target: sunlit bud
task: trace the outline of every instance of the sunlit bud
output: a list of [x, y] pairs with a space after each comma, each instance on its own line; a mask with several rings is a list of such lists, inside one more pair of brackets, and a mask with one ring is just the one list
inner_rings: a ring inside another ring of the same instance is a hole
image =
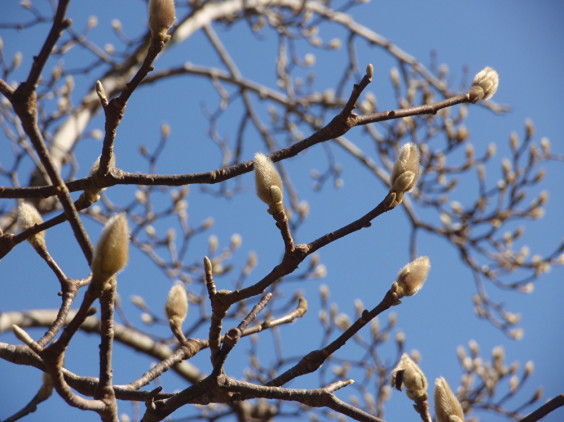
[[323, 310], [320, 310], [318, 315], [319, 319], [322, 324], [327, 324], [328, 320], [327, 312], [326, 311], [322, 309]]
[[390, 183], [394, 192], [408, 192], [413, 189], [418, 179], [420, 163], [419, 165], [419, 152], [417, 146], [412, 143], [407, 143], [402, 147], [398, 158], [394, 164], [392, 171]]
[[170, 136], [170, 125], [167, 123], [163, 123], [161, 126], [161, 133], [163, 138], [166, 139]]
[[545, 168], [541, 168], [535, 176], [533, 180], [534, 183], [537, 183], [543, 180], [546, 174], [546, 170]]
[[414, 401], [421, 401], [427, 399], [427, 381], [424, 374], [415, 362], [410, 358], [408, 354], [404, 353], [401, 357], [400, 361], [392, 372], [391, 385], [400, 391], [403, 384], [405, 387], [407, 396]]
[[320, 294], [323, 301], [325, 301], [328, 299], [329, 295], [329, 289], [327, 285], [323, 284], [319, 287]]
[[242, 242], [242, 238], [240, 234], [236, 233], [231, 236], [231, 247], [233, 250], [237, 249], [241, 246]]
[[18, 51], [14, 56], [12, 67], [14, 69], [18, 67], [21, 63], [23, 57], [22, 53]]
[[527, 139], [531, 139], [533, 137], [534, 133], [534, 125], [532, 120], [530, 119], [526, 119], [525, 124], [526, 131], [526, 135]]
[[93, 28], [97, 26], [98, 24], [98, 18], [95, 16], [90, 16], [87, 23], [88, 28]]
[[396, 334], [396, 341], [399, 345], [403, 345], [403, 344], [405, 341], [405, 335], [402, 331], [398, 331]]
[[304, 64], [306, 67], [310, 67], [314, 65], [315, 63], [315, 55], [311, 53], [307, 53], [305, 56], [304, 60]]
[[147, 309], [146, 303], [142, 297], [137, 295], [133, 295], [132, 297], [131, 295], [131, 302], [136, 306], [141, 309]]
[[519, 380], [517, 376], [515, 375], [514, 375], [510, 377], [509, 384], [510, 394], [514, 394], [519, 384]]
[[541, 387], [539, 387], [535, 392], [531, 400], [531, 402], [535, 402], [539, 400], [541, 397], [543, 392], [543, 388]]
[[400, 85], [400, 78], [398, 69], [394, 67], [394, 68], [391, 69], [390, 73], [390, 77], [393, 84], [396, 89], [399, 89]]
[[111, 55], [115, 53], [115, 48], [113, 44], [109, 43], [108, 43], [104, 45], [104, 51], [109, 54]]
[[341, 47], [341, 40], [337, 38], [333, 38], [329, 43], [329, 48], [333, 49], [337, 49]]
[[140, 315], [140, 317], [143, 323], [150, 325], [154, 322], [153, 318], [150, 313], [144, 312]]
[[282, 193], [283, 189], [282, 185], [282, 181], [279, 174], [271, 160], [268, 157], [261, 153], [256, 153], [254, 162], [256, 190], [258, 197], [272, 209], [281, 206], [283, 196]]
[[122, 27], [122, 26], [121, 22], [117, 19], [113, 19], [111, 23], [112, 27], [115, 31], [120, 31]]
[[411, 296], [418, 292], [423, 285], [427, 277], [430, 267], [430, 261], [427, 255], [416, 259], [405, 266], [401, 269], [397, 277], [394, 288], [399, 298], [406, 296]]
[[[43, 223], [43, 219], [35, 207], [27, 203], [23, 202], [18, 206], [18, 220], [20, 231], [24, 231], [39, 224]], [[45, 230], [35, 234], [27, 239], [33, 247], [41, 247], [45, 246]]]
[[388, 318], [388, 322], [390, 327], [393, 327], [397, 322], [397, 314], [394, 312], [390, 312]]
[[[124, 268], [128, 260], [129, 234], [129, 228], [125, 214], [118, 214], [109, 219], [104, 228], [96, 246], [93, 257], [91, 266], [92, 270], [92, 278], [93, 282], [103, 283], [109, 279]], [[100, 286], [104, 288], [107, 286]]]
[[434, 397], [437, 422], [464, 422], [464, 415], [460, 404], [444, 378], [441, 377], [436, 379], [435, 384]]
[[528, 361], [525, 366], [525, 376], [530, 376], [534, 370], [534, 362], [532, 361]]
[[509, 331], [508, 335], [512, 338], [516, 340], [521, 340], [524, 334], [524, 333], [523, 329], [519, 328]]
[[214, 221], [213, 217], [208, 217], [210, 218], [205, 219], [203, 223], [202, 224], [202, 228], [204, 229], [208, 229], [212, 227], [214, 223]]
[[327, 272], [326, 266], [322, 264], [320, 264], [315, 267], [313, 275], [314, 278], [323, 278], [326, 276]]
[[543, 151], [544, 154], [546, 155], [550, 154], [550, 141], [548, 138], [544, 137], [540, 140], [541, 147]]
[[173, 24], [175, 17], [175, 9], [174, 0], [150, 0], [148, 9], [149, 17], [149, 26], [154, 37], [157, 34], [165, 35], [168, 30]]
[[188, 308], [188, 300], [185, 288], [182, 284], [175, 284], [169, 291], [165, 307], [165, 313], [171, 325], [176, 325], [181, 326], [187, 314]]
[[462, 125], [460, 126], [459, 126], [456, 134], [456, 138], [457, 142], [462, 142], [466, 140], [469, 136], [469, 132], [466, 126]]
[[30, 335], [24, 330], [22, 328], [15, 324], [13, 324], [12, 327], [12, 331], [17, 338], [21, 341], [27, 345], [34, 343], [34, 341]]
[[477, 74], [476, 75], [473, 80], [472, 85], [469, 91], [470, 97], [470, 102], [474, 103], [481, 99], [485, 100], [491, 98], [497, 90], [499, 83], [499, 77], [497, 72], [492, 67], [486, 67]]
[[213, 254], [217, 250], [219, 241], [216, 235], [210, 235], [208, 239], [208, 245], [210, 253]]
[[478, 343], [474, 340], [473, 339], [469, 341], [469, 348], [473, 356], [477, 356], [479, 352], [479, 348]]
[[515, 151], [518, 147], [518, 135], [514, 132], [513, 131], [510, 135], [510, 146], [513, 151]]
[[344, 331], [350, 327], [351, 323], [349, 316], [345, 314], [339, 314], [335, 319], [334, 324], [340, 329]]
[[370, 80], [373, 76], [373, 74], [374, 68], [372, 64], [368, 64], [366, 70], [366, 74]]
[[376, 318], [374, 318], [371, 322], [370, 326], [371, 334], [373, 339], [377, 339], [378, 338], [379, 330], [379, 320]]

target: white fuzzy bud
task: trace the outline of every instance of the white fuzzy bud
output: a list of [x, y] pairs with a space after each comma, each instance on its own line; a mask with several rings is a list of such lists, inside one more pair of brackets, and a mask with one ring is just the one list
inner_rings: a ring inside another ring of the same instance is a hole
[[175, 17], [175, 9], [174, 0], [150, 0], [148, 9], [149, 17], [149, 26], [153, 35], [162, 34], [164, 35], [173, 24]]
[[406, 296], [411, 296], [418, 292], [423, 285], [427, 277], [430, 267], [430, 261], [427, 255], [416, 259], [405, 266], [401, 269], [393, 286], [399, 298]]
[[[30, 228], [43, 223], [43, 219], [35, 207], [27, 203], [24, 202], [19, 205], [18, 210], [18, 221], [21, 232]], [[27, 239], [34, 247], [38, 247], [45, 246], [45, 231], [40, 232], [35, 234]]]
[[169, 291], [165, 307], [165, 313], [170, 324], [181, 326], [187, 314], [188, 308], [188, 300], [185, 288], [180, 284], [175, 284]]
[[406, 388], [406, 393], [409, 398], [414, 401], [421, 401], [427, 399], [427, 381], [423, 372], [414, 361], [410, 358], [408, 354], [404, 353], [401, 357], [400, 361], [392, 372], [392, 386], [401, 391], [401, 387], [403, 384]]
[[434, 397], [437, 422], [463, 422], [464, 419], [463, 409], [444, 378], [441, 377], [436, 379], [435, 384]]
[[282, 202], [283, 195], [282, 181], [279, 174], [271, 160], [268, 157], [261, 153], [257, 153], [254, 160], [255, 176], [256, 190], [258, 197], [270, 207], [275, 207]]
[[391, 177], [390, 183], [394, 192], [410, 192], [414, 187], [418, 178], [420, 165], [419, 160], [420, 160], [419, 151], [416, 145], [412, 143], [407, 143], [402, 147], [398, 158], [394, 164]]
[[[104, 283], [118, 272], [124, 268], [128, 260], [129, 234], [129, 228], [125, 214], [118, 214], [109, 219], [104, 228], [96, 246], [93, 257], [91, 266], [93, 283]], [[102, 289], [108, 287], [101, 284]]]
[[470, 96], [470, 101], [474, 103], [481, 99], [485, 100], [491, 98], [497, 90], [499, 83], [499, 75], [492, 67], [486, 67], [479, 72], [474, 78], [469, 92]]

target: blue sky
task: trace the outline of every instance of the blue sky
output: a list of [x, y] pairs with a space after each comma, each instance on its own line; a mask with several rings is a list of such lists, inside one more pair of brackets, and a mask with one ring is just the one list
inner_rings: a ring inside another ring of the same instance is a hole
[[[563, 153], [561, 99], [564, 95], [564, 30], [561, 24], [564, 13], [563, 3], [550, 1], [413, 1], [375, 2], [353, 9], [354, 18], [428, 65], [431, 50], [436, 50], [438, 62], [448, 64], [453, 81], [458, 82], [466, 65], [471, 76], [485, 66], [494, 66], [501, 78], [495, 101], [511, 106], [511, 111], [499, 117], [478, 106], [470, 107], [467, 124], [477, 151], [484, 151], [489, 143], [496, 142], [499, 160], [509, 150], [508, 139], [512, 130], [523, 135], [525, 118], [534, 120], [537, 143], [541, 137], [550, 138], [554, 152]], [[441, 375], [452, 385], [458, 385], [461, 373], [455, 349], [474, 338], [480, 343], [482, 356], [488, 359], [494, 346], [504, 345], [508, 362], [534, 360], [536, 370], [517, 400], [525, 401], [539, 384], [544, 386], [543, 401], [563, 392], [561, 353], [564, 343], [558, 332], [564, 316], [563, 268], [554, 268], [537, 282], [532, 295], [494, 293], [512, 310], [522, 312], [525, 335], [521, 341], [512, 341], [486, 322], [474, 317], [471, 299], [474, 289], [471, 273], [459, 261], [456, 251], [437, 237], [422, 236], [417, 252], [430, 256], [433, 267], [423, 290], [394, 310], [398, 317], [398, 326], [406, 335], [406, 350], [418, 349], [422, 357], [421, 366], [430, 381]], [[401, 209], [377, 219], [372, 226], [320, 251], [328, 271], [325, 279], [303, 285], [289, 284], [285, 293], [289, 297], [299, 288], [304, 290], [312, 308], [301, 321], [280, 330], [283, 337], [297, 340], [287, 343], [293, 354], [306, 353], [320, 344], [322, 334], [316, 335], [320, 283], [327, 284], [340, 311], [354, 315], [354, 299], [361, 298], [367, 308], [374, 306], [409, 258], [406, 243], [408, 236]], [[118, 166], [132, 172], [145, 170], [136, 153], [137, 139], [154, 146], [163, 120], [171, 123], [173, 147], [158, 170], [168, 173], [211, 170], [218, 165], [216, 149], [205, 142], [208, 128], [201, 111], [201, 103], [215, 104], [213, 97], [191, 100], [210, 93], [191, 81], [171, 80], [156, 91], [140, 89], [133, 96], [119, 131], [116, 149]], [[354, 161], [342, 156], [344, 187], [314, 192], [309, 174], [312, 167], [325, 168], [317, 147], [288, 163], [288, 168], [302, 196], [310, 201], [311, 216], [297, 234], [297, 242], [306, 242], [345, 224], [369, 210], [386, 194], [382, 186], [355, 167]], [[249, 189], [229, 202], [195, 194], [189, 198], [190, 220], [203, 221], [214, 208], [214, 232], [224, 246], [234, 232], [243, 235], [243, 245], [233, 258], [241, 266], [250, 250], [260, 251], [257, 275], [266, 273], [279, 257], [278, 235], [270, 217], [252, 193], [252, 175], [244, 175], [241, 182]], [[46, 268], [27, 245], [20, 245], [0, 263], [0, 312], [58, 306], [55, 279], [43, 280]], [[524, 241], [534, 253], [548, 253], [562, 241], [564, 200], [560, 181], [564, 178], [562, 164], [549, 164], [543, 188], [551, 192], [544, 220], [527, 223]], [[111, 41], [110, 21], [115, 18], [121, 19], [126, 33], [138, 35], [146, 20], [144, 2], [98, 2], [72, 2], [69, 14], [79, 29], [90, 15], [98, 14], [99, 24], [92, 34], [101, 45]], [[135, 251], [129, 266], [120, 277], [118, 290], [126, 308], [136, 315], [127, 298], [139, 293], [157, 310], [162, 308], [170, 284]], [[273, 36], [247, 49], [248, 34], [241, 31], [224, 39], [244, 75], [273, 83]], [[0, 360], [0, 373], [11, 382], [0, 384], [0, 417], [4, 418], [23, 406], [35, 393], [35, 386], [29, 388], [30, 380], [41, 379], [36, 369], [15, 367]], [[389, 69], [395, 63], [379, 51], [359, 48], [358, 63], [375, 65], [375, 79], [369, 89], [377, 95], [380, 109], [396, 107], [389, 86]], [[71, 241], [69, 229], [60, 226], [47, 234], [53, 254], [70, 276], [79, 278], [87, 273], [86, 264]], [[170, 63], [217, 64], [217, 58], [205, 51], [204, 37], [198, 34], [156, 61], [156, 69]], [[17, 50], [25, 53], [18, 77], [23, 79], [33, 53], [37, 52], [46, 29], [43, 25], [33, 37], [0, 28], [6, 58], [11, 58]], [[67, 366], [79, 374], [96, 376], [95, 366], [84, 364], [97, 356], [97, 338], [81, 335], [73, 352], [68, 355]], [[417, 419], [406, 396], [394, 390], [384, 416], [389, 421]], [[73, 420], [79, 411], [67, 408], [58, 397], [45, 403], [26, 420], [43, 420], [56, 413], [60, 420]], [[84, 142], [77, 150], [80, 177], [85, 176], [101, 148], [100, 142]], [[333, 88], [340, 75], [330, 71], [330, 58], [320, 53], [314, 70], [318, 71], [317, 87]], [[149, 358], [137, 358], [115, 369], [116, 383], [127, 382], [150, 364]], [[248, 344], [241, 344], [227, 363], [228, 372], [243, 364]], [[15, 2], [9, 4], [1, 21], [16, 19], [19, 13]], [[205, 254], [205, 239], [194, 242], [191, 259]], [[174, 376], [163, 378], [167, 391], [183, 387]], [[252, 139], [243, 153], [248, 160], [260, 144]], [[100, 226], [87, 221], [87, 229], [94, 240], [99, 236]], [[343, 34], [322, 26], [320, 35], [327, 39]], [[346, 135], [363, 148], [360, 128]], [[89, 75], [87, 86], [77, 81], [78, 92], [84, 92], [99, 75]], [[19, 343], [10, 333], [0, 335], [0, 341]], [[126, 351], [117, 347], [116, 362], [124, 362]], [[115, 195], [133, 196], [131, 190], [117, 187]], [[206, 368], [209, 360], [205, 352], [195, 360]], [[544, 420], [555, 421], [562, 418], [562, 409]], [[81, 420], [97, 420], [92, 414], [80, 413]], [[103, 127], [99, 115], [89, 129]], [[465, 192], [457, 192], [452, 198], [464, 202]], [[120, 412], [132, 413], [130, 406], [120, 403]], [[353, 346], [339, 356], [356, 353]], [[346, 399], [351, 393], [344, 390], [340, 396]], [[3, 208], [12, 203], [0, 199]], [[30, 331], [37, 338], [43, 331]], [[10, 150], [0, 145], [2, 155]], [[485, 416], [488, 421], [504, 420]], [[222, 280], [229, 289], [229, 280]]]

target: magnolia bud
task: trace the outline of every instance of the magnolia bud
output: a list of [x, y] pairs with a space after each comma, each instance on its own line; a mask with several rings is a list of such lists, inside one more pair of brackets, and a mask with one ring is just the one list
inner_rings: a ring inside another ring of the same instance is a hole
[[261, 153], [256, 153], [254, 162], [256, 190], [258, 197], [270, 207], [274, 207], [282, 202], [283, 192], [282, 181], [277, 171], [272, 162], [268, 157]]
[[128, 260], [129, 230], [125, 214], [118, 214], [109, 219], [104, 228], [96, 246], [93, 257], [91, 266], [92, 270], [92, 278], [93, 282], [103, 283], [109, 279], [124, 268]]
[[175, 15], [175, 9], [174, 0], [150, 0], [148, 9], [149, 17], [149, 26], [153, 35], [160, 34], [165, 34], [172, 25], [176, 16]]
[[491, 98], [497, 90], [499, 83], [499, 77], [497, 72], [492, 67], [486, 67], [477, 74], [476, 75], [473, 80], [472, 85], [469, 91], [470, 97], [470, 101], [474, 103], [481, 99], [485, 100]]
[[444, 378], [441, 377], [436, 379], [435, 384], [434, 397], [437, 422], [464, 422], [464, 415], [460, 404]]
[[417, 146], [412, 143], [407, 143], [402, 147], [398, 158], [394, 164], [390, 183], [394, 192], [408, 192], [412, 190], [417, 181], [419, 173], [419, 152]]
[[406, 296], [411, 296], [418, 292], [423, 285], [427, 277], [430, 267], [430, 262], [428, 256], [422, 256], [411, 262], [402, 268], [397, 277], [396, 282], [392, 285], [399, 298]]
[[[32, 227], [44, 223], [41, 216], [35, 207], [27, 203], [23, 202], [18, 206], [18, 220], [19, 226], [21, 231], [24, 231]], [[34, 247], [38, 247], [45, 246], [45, 233], [46, 232], [42, 231], [31, 236], [27, 239]]]
[[428, 399], [426, 391], [427, 387], [427, 381], [424, 374], [415, 362], [405, 353], [401, 357], [400, 361], [392, 372], [392, 386], [401, 391], [402, 383], [406, 388], [406, 393], [408, 397], [414, 401], [420, 401]]
[[180, 284], [176, 284], [170, 289], [165, 306], [165, 312], [170, 324], [181, 325], [186, 317], [188, 309], [188, 300], [185, 288]]

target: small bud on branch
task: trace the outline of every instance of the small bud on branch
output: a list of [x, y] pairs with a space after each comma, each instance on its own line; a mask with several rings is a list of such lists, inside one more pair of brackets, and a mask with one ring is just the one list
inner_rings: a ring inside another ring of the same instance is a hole
[[[93, 283], [104, 283], [124, 268], [128, 260], [129, 230], [125, 214], [119, 214], [112, 217], [105, 225], [95, 250], [93, 257], [91, 266]], [[102, 291], [108, 286], [103, 285]]]
[[[23, 202], [18, 208], [18, 220], [19, 226], [21, 231], [24, 231], [35, 226], [43, 223], [43, 219], [35, 207], [27, 203]], [[42, 231], [31, 236], [27, 239], [34, 248], [45, 246], [45, 233], [46, 232]]]
[[188, 300], [185, 288], [180, 284], [176, 284], [170, 289], [165, 306], [165, 313], [170, 324], [179, 326], [180, 328], [187, 315], [188, 307]]
[[283, 209], [282, 205], [283, 195], [283, 190], [282, 181], [279, 174], [271, 160], [268, 157], [261, 153], [256, 153], [254, 162], [256, 190], [258, 197], [270, 207], [269, 211], [275, 212]]
[[158, 34], [165, 35], [168, 30], [172, 25], [176, 16], [175, 15], [175, 9], [174, 0], [150, 0], [148, 9], [149, 15], [149, 26], [154, 37]]
[[402, 268], [397, 277], [397, 278], [392, 287], [400, 298], [407, 296], [411, 296], [417, 293], [423, 285], [427, 277], [430, 267], [430, 259], [426, 256], [422, 256], [411, 262]]
[[436, 379], [435, 384], [434, 397], [437, 422], [464, 422], [464, 414], [460, 404], [444, 378], [441, 377]]
[[406, 388], [406, 395], [412, 400], [416, 402], [422, 401], [427, 399], [427, 381], [425, 375], [415, 362], [405, 353], [401, 357], [400, 361], [392, 372], [392, 386], [401, 391], [401, 387], [403, 384]]
[[499, 75], [492, 67], [486, 67], [477, 74], [474, 78], [470, 90], [468, 91], [470, 95], [470, 102], [474, 103], [481, 99], [484, 100], [491, 98], [497, 90], [499, 83]]
[[397, 194], [402, 194], [411, 191], [415, 186], [418, 180], [420, 165], [420, 157], [418, 147], [412, 143], [407, 143], [401, 148], [399, 156], [393, 167], [390, 182], [391, 186], [391, 190]]

